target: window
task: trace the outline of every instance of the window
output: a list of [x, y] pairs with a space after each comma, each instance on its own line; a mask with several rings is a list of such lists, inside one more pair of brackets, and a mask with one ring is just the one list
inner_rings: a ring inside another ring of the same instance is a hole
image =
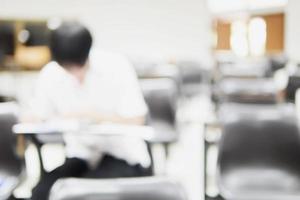
[[250, 22], [248, 28], [249, 47], [250, 55], [257, 56], [261, 56], [265, 54], [266, 48], [266, 23], [264, 19], [262, 18], [257, 17], [250, 20]]
[[265, 54], [266, 46], [266, 23], [264, 19], [260, 18], [256, 17], [258, 18], [254, 18], [249, 21], [236, 21], [232, 22], [231, 27], [230, 43], [231, 49], [236, 55], [244, 57], [249, 55], [254, 56], [261, 56]]
[[248, 55], [249, 51], [247, 36], [247, 23], [243, 21], [236, 21], [231, 24], [231, 30], [230, 43], [231, 49], [236, 55], [241, 56], [243, 57]]
[[284, 48], [284, 16], [283, 12], [278, 14], [261, 15], [251, 16], [253, 17], [235, 19], [231, 18], [224, 18], [218, 19], [214, 22], [215, 26], [215, 30], [217, 37], [216, 46], [215, 44], [216, 50], [226, 51], [230, 51], [239, 56], [262, 56], [266, 54], [270, 54], [274, 53], [277, 54], [283, 52]]

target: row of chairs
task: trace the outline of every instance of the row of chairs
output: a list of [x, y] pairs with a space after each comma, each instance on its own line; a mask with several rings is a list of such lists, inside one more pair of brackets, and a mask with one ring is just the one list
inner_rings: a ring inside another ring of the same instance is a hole
[[204, 67], [200, 62], [194, 61], [179, 61], [173, 64], [162, 64], [147, 62], [139, 62], [132, 60], [134, 66], [136, 70], [138, 76], [141, 80], [145, 79], [154, 78], [167, 78], [171, 79], [177, 84], [178, 91], [179, 96], [184, 97], [190, 97], [198, 94], [202, 91], [203, 85], [207, 85], [210, 83], [212, 74], [210, 70]]
[[[294, 105], [289, 103], [285, 103], [277, 89], [273, 79], [267, 78], [264, 75], [256, 78], [234, 77], [223, 77], [213, 88], [214, 99], [218, 108], [217, 115], [218, 120], [217, 125], [220, 129], [220, 137], [214, 141], [206, 140], [206, 154], [209, 146], [213, 143], [217, 146], [218, 151], [215, 176], [216, 186], [218, 194], [211, 195], [206, 193], [206, 199], [247, 200], [300, 199], [300, 131]], [[295, 77], [290, 76], [286, 90], [286, 102], [293, 102], [296, 90], [300, 85]], [[205, 183], [207, 184], [208, 175], [206, 168], [205, 172], [206, 178]]]
[[255, 105], [251, 104], [247, 105], [243, 104], [228, 103], [223, 105], [220, 109], [219, 116], [222, 119], [220, 123], [222, 131], [221, 138], [218, 145], [217, 177], [217, 183], [220, 196], [224, 199], [232, 199], [236, 200], [245, 199], [250, 200], [289, 199], [299, 199], [300, 195], [300, 133], [296, 116], [294, 106], [290, 104], [272, 105]]
[[288, 62], [288, 58], [283, 54], [275, 55], [265, 57], [251, 58], [242, 58], [232, 57], [227, 55], [223, 57], [221, 56], [217, 56], [217, 77], [224, 78], [232, 77], [255, 78], [261, 78], [272, 77], [276, 71], [285, 67]]
[[[286, 71], [287, 81], [284, 96], [285, 100], [289, 102], [295, 103], [295, 96], [296, 92], [300, 87], [300, 76], [299, 65], [293, 64], [288, 64], [287, 58], [283, 55], [269, 58], [259, 59], [255, 61], [246, 61], [234, 63], [227, 63], [219, 64], [217, 72], [215, 78], [216, 84], [213, 88], [214, 96], [213, 100], [218, 100], [219, 96], [221, 100], [225, 97], [229, 97], [233, 95], [241, 94], [243, 89], [246, 96], [245, 91], [248, 91], [248, 93], [257, 92], [263, 93], [267, 96], [266, 92], [278, 92], [275, 88], [275, 84], [271, 83], [274, 75], [280, 70], [282, 71]], [[239, 99], [234, 97], [228, 101]], [[258, 88], [260, 84], [262, 88]], [[226, 93], [223, 96], [222, 92]], [[243, 99], [240, 101], [244, 101]]]
[[213, 99], [218, 103], [232, 102], [241, 103], [267, 104], [277, 103], [280, 99], [278, 91], [275, 84], [274, 80], [269, 78], [252, 79], [232, 78], [227, 78], [221, 80], [213, 86]]
[[262, 104], [276, 103], [281, 101], [285, 101], [295, 103], [296, 92], [300, 87], [300, 74], [289, 75], [286, 89], [285, 87], [283, 95], [277, 87], [274, 79], [272, 78], [247, 79], [243, 78], [226, 78], [222, 79], [215, 84], [212, 88], [213, 92], [212, 95], [212, 99], [217, 103], [227, 102], [254, 103], [264, 103]]

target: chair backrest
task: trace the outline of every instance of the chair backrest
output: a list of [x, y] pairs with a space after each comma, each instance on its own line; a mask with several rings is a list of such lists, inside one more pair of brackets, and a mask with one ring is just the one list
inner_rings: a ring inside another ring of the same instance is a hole
[[21, 171], [22, 163], [20, 159], [17, 155], [15, 150], [16, 138], [13, 133], [12, 130], [13, 125], [17, 123], [17, 118], [16, 114], [17, 112], [17, 108], [15, 104], [13, 103], [0, 103], [0, 170], [9, 173], [18, 173]]
[[277, 102], [277, 89], [275, 84], [272, 79], [243, 79], [231, 78], [227, 78], [220, 81], [216, 86], [216, 94], [219, 101], [224, 102], [250, 103], [267, 104], [272, 104]]
[[14, 25], [11, 23], [1, 23], [0, 28], [0, 51], [5, 55], [13, 55], [15, 51], [14, 31]]
[[147, 177], [149, 178], [134, 178], [112, 179], [101, 180], [89, 179], [77, 179], [73, 178], [65, 179], [58, 180], [52, 188], [50, 196], [50, 200], [186, 200], [185, 193], [182, 188], [179, 184], [175, 182], [165, 178]]
[[295, 102], [295, 95], [298, 88], [299, 90], [300, 86], [300, 75], [291, 75], [293, 76], [289, 76], [288, 80], [288, 84], [286, 90], [286, 99], [291, 102]]
[[174, 124], [175, 122], [175, 117], [178, 92], [176, 84], [172, 79], [162, 78], [158, 79], [144, 79], [140, 81], [144, 97], [146, 102], [148, 106], [150, 117], [150, 121], [162, 121], [167, 123]]
[[252, 65], [244, 64], [226, 64], [219, 66], [219, 72], [220, 77], [224, 78], [228, 78], [232, 77], [237, 78], [261, 78], [266, 77], [267, 71], [268, 71], [268, 67], [266, 66]]
[[273, 73], [278, 70], [284, 68], [288, 62], [288, 59], [286, 55], [282, 54], [278, 55], [272, 56], [270, 58], [271, 69], [272, 73]]
[[0, 103], [11, 102], [16, 102], [17, 101], [16, 98], [12, 96], [0, 95]]
[[227, 116], [222, 113], [221, 117], [226, 118], [222, 120], [222, 135], [219, 147], [219, 155], [218, 162], [219, 170], [221, 174], [227, 171], [239, 168], [248, 167], [271, 167], [300, 173], [300, 135], [294, 110], [291, 105], [271, 105], [267, 106], [247, 105], [239, 105], [235, 108], [231, 104], [231, 109], [227, 108], [221, 112], [227, 113]]
[[181, 74], [182, 83], [185, 84], [189, 84], [196, 83], [200, 84], [201, 83], [208, 83], [210, 79], [210, 75], [209, 70], [205, 69], [199, 62], [195, 61], [178, 61], [177, 64]]

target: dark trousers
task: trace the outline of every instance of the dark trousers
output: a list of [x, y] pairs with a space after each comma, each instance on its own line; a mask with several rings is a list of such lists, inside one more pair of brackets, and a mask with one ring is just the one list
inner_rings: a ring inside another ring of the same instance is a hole
[[90, 170], [86, 161], [76, 158], [71, 158], [67, 159], [65, 163], [61, 166], [50, 172], [45, 174], [41, 179], [37, 185], [32, 192], [32, 200], [47, 200], [49, 195], [50, 190], [52, 186], [57, 180], [61, 178], [74, 177], [101, 178], [108, 178], [131, 177], [149, 176], [153, 174], [152, 173], [151, 169], [146, 169], [139, 165], [129, 165], [126, 161], [118, 159], [108, 155], [106, 155], [102, 160], [99, 165], [95, 170]]

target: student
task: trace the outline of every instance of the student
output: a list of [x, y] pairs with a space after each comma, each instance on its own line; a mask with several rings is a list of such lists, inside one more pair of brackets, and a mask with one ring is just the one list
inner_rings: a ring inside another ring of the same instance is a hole
[[[51, 36], [50, 47], [53, 59], [50, 63], [45, 66], [40, 72], [35, 93], [34, 108], [36, 114], [40, 120], [47, 120], [55, 118], [63, 118], [81, 120], [88, 120], [95, 123], [108, 122], [123, 123], [139, 125], [143, 125], [147, 109], [134, 70], [127, 60], [123, 57], [119, 55], [102, 51], [98, 51], [90, 50], [92, 45], [92, 37], [89, 31], [81, 24], [74, 22], [65, 22], [60, 27], [53, 31]], [[66, 149], [67, 159], [63, 165], [43, 176], [37, 185], [33, 190], [32, 199], [37, 200], [47, 199], [51, 187], [57, 179], [65, 177], [79, 177], [91, 170], [97, 171], [96, 177], [103, 178], [145, 176], [150, 175], [150, 159], [147, 155], [147, 149], [143, 141], [138, 140], [131, 138], [106, 138], [94, 136], [77, 136], [71, 133], [65, 133], [64, 138], [66, 145]]]

